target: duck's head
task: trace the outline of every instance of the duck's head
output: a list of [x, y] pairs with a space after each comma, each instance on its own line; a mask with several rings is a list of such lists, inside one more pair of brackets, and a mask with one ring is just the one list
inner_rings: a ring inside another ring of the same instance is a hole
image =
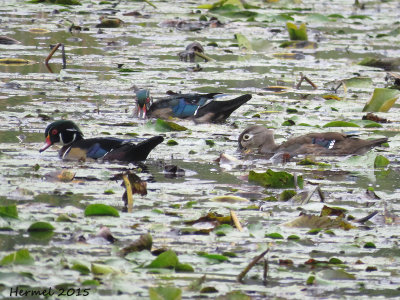
[[144, 119], [146, 116], [147, 112], [149, 109], [152, 103], [152, 99], [150, 96], [150, 91], [146, 89], [142, 89], [137, 91], [136, 92], [137, 113], [137, 116], [140, 118]]
[[59, 143], [66, 145], [83, 138], [83, 135], [78, 126], [74, 122], [66, 120], [58, 120], [48, 125], [45, 131], [46, 144], [38, 151], [42, 152], [54, 144]]
[[239, 149], [243, 151], [248, 151], [257, 150], [262, 153], [263, 152], [269, 152], [273, 150], [276, 146], [273, 135], [273, 131], [262, 126], [255, 125], [245, 129], [240, 135], [238, 139]]

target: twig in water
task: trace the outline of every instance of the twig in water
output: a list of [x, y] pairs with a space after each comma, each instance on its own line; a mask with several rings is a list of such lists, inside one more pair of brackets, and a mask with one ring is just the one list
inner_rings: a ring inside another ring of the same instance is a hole
[[131, 213], [133, 208], [133, 200], [132, 189], [131, 184], [128, 178], [128, 174], [127, 176], [126, 174], [122, 176], [125, 186], [127, 194], [127, 212]]
[[306, 76], [302, 74], [304, 73], [300, 72], [300, 76], [301, 76], [300, 80], [296, 86], [296, 89], [299, 89], [303, 81], [304, 80], [310, 84], [313, 88], [313, 89], [317, 89], [317, 86]]
[[52, 49], [51, 51], [45, 60], [45, 64], [47, 65], [49, 61], [57, 50], [62, 44], [63, 43], [57, 43]]
[[358, 223], [364, 223], [373, 217], [377, 214], [378, 214], [378, 211], [374, 211], [374, 212], [368, 215], [367, 216], [357, 220]]
[[214, 59], [206, 55], [205, 54], [198, 51], [194, 51], [194, 54], [200, 57], [201, 58], [202, 58], [206, 61], [213, 61]]
[[258, 261], [262, 259], [265, 255], [265, 254], [269, 252], [269, 248], [263, 252], [259, 255], [254, 258], [246, 267], [237, 277], [237, 281], [242, 283], [242, 281], [244, 277]]
[[317, 191], [321, 201], [323, 203], [325, 202], [325, 198], [324, 194], [319, 185], [317, 187]]
[[66, 59], [65, 52], [65, 48], [64, 44], [61, 44], [62, 58], [63, 65], [62, 66], [63, 69], [66, 69]]
[[268, 280], [267, 279], [269, 266], [268, 261], [269, 260], [264, 258], [264, 267], [263, 278], [263, 282], [265, 286], [268, 284]]
[[343, 84], [342, 80], [334, 90], [335, 93], [337, 93], [337, 91]]
[[231, 218], [237, 229], [241, 232], [243, 231], [243, 229], [238, 218], [236, 214], [233, 210], [230, 210], [230, 214]]

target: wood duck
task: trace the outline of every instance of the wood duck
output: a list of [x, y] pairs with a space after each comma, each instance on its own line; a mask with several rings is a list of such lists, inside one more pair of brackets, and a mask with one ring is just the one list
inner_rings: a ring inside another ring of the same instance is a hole
[[288, 139], [287, 141], [279, 145], [276, 144], [274, 140], [273, 131], [259, 125], [255, 125], [247, 128], [241, 133], [238, 139], [239, 148], [243, 150], [257, 150], [259, 154], [266, 154], [272, 155], [276, 153], [285, 153], [294, 156], [300, 154], [318, 155], [339, 156], [363, 154], [372, 148], [388, 141], [388, 138], [383, 138], [368, 140], [361, 139], [348, 135], [336, 132], [312, 133]]
[[59, 120], [48, 125], [45, 131], [46, 143], [39, 151], [42, 152], [54, 144], [59, 143], [64, 144], [59, 153], [60, 158], [68, 160], [80, 160], [84, 161], [88, 158], [95, 159], [101, 159], [105, 161], [115, 161], [127, 162], [142, 161], [146, 159], [151, 150], [164, 140], [162, 136], [156, 136], [135, 144], [132, 139], [121, 139], [108, 137], [84, 139], [81, 131], [75, 123], [67, 120]]
[[246, 94], [230, 100], [224, 101], [214, 101], [216, 96], [222, 93], [196, 94], [182, 94], [169, 92], [169, 97], [153, 102], [149, 90], [144, 89], [136, 91], [137, 103], [137, 116], [141, 118], [149, 117], [167, 119], [170, 117], [174, 117], [184, 119], [193, 119], [197, 122], [204, 123], [208, 122], [217, 123], [223, 122], [229, 117], [232, 112], [251, 99], [253, 95]]

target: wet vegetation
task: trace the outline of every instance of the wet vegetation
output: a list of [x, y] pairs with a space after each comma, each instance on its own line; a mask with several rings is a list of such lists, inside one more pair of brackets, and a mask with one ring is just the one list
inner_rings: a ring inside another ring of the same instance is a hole
[[[124, 299], [322, 299], [364, 298], [383, 299], [400, 297], [399, 252], [400, 179], [399, 156], [399, 38], [398, 1], [298, 1], [294, 0], [266, 1], [160, 1], [37, 0], [33, 1], [5, 1], [0, 9], [0, 240], [0, 298], [16, 296], [16, 289], [72, 299], [97, 299], [113, 297]], [[73, 120], [82, 130], [86, 137], [148, 138], [161, 134], [165, 141], [153, 150], [146, 161], [135, 163], [103, 162], [99, 160], [64, 161], [59, 159], [57, 145], [40, 154], [46, 126], [59, 119]], [[336, 131], [356, 135], [363, 139], [390, 138], [388, 142], [360, 156], [267, 156], [238, 151], [238, 135], [251, 124], [274, 128], [276, 142], [312, 132]], [[147, 88], [156, 101], [172, 93], [221, 93], [217, 102], [251, 93], [252, 98], [238, 109], [222, 124], [202, 123], [187, 119], [140, 119], [136, 117], [135, 92]]]

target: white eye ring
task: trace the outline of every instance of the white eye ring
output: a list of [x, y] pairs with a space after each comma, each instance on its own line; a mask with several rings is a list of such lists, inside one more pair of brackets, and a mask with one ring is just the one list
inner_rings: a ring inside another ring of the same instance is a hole
[[252, 135], [248, 134], [244, 134], [243, 136], [243, 140], [246, 141], [250, 140], [252, 137]]

